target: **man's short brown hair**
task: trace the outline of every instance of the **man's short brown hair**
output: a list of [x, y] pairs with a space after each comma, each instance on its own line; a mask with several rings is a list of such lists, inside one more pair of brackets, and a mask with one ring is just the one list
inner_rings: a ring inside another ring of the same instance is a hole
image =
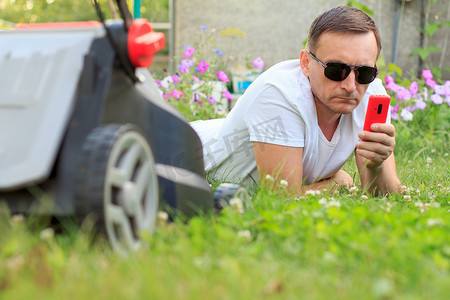
[[321, 35], [326, 32], [343, 32], [362, 33], [373, 32], [375, 36], [378, 50], [377, 53], [377, 57], [380, 53], [381, 49], [381, 38], [377, 26], [371, 17], [363, 11], [353, 7], [342, 6], [338, 6], [323, 13], [316, 18], [311, 25], [308, 36], [307, 46], [310, 52], [315, 53]]

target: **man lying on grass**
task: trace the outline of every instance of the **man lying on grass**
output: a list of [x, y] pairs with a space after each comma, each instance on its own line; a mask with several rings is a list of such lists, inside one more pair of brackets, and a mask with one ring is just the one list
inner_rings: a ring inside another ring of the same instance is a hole
[[206, 171], [218, 178], [233, 181], [257, 180], [268, 174], [279, 180], [288, 180], [290, 190], [300, 196], [307, 190], [333, 189], [337, 186], [353, 186], [352, 176], [341, 169], [354, 151], [363, 189], [379, 194], [392, 193], [400, 190], [400, 181], [397, 176], [393, 151], [395, 144], [395, 128], [390, 122], [371, 125], [372, 132], [362, 131], [369, 94], [387, 94], [380, 79], [376, 79], [378, 72], [376, 62], [381, 50], [380, 34], [373, 20], [361, 10], [349, 7], [336, 7], [322, 14], [314, 20], [310, 28], [306, 48], [301, 51], [299, 59], [285, 61], [275, 65], [258, 77], [245, 92], [225, 119], [194, 122], [192, 125], [202, 139]]

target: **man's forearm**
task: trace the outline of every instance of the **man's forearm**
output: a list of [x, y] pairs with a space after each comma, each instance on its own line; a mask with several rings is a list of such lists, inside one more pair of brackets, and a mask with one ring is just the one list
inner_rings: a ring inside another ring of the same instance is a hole
[[366, 190], [370, 193], [373, 193], [377, 195], [382, 195], [392, 193], [396, 193], [401, 192], [401, 182], [397, 176], [394, 159], [394, 156], [392, 155], [380, 166], [376, 168], [369, 168], [364, 165], [360, 171], [362, 189]]

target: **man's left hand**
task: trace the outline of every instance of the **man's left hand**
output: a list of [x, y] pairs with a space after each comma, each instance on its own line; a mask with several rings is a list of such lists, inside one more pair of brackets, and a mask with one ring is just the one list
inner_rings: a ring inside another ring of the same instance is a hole
[[362, 139], [356, 145], [356, 154], [366, 159], [366, 167], [374, 169], [380, 167], [385, 160], [393, 153], [395, 145], [395, 128], [392, 124], [382, 123], [377, 123], [371, 125], [372, 132], [367, 131], [363, 131], [359, 132], [358, 137]]

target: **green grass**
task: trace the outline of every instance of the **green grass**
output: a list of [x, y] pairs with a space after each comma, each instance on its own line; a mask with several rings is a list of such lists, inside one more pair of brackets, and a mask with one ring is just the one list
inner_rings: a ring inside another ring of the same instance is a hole
[[[351, 192], [342, 189], [332, 197], [325, 192], [320, 195], [310, 195], [297, 199], [288, 197], [281, 192], [271, 192], [263, 187], [257, 190], [241, 214], [232, 207], [228, 207], [219, 215], [206, 215], [195, 217], [186, 222], [178, 220], [158, 227], [155, 235], [144, 237], [144, 250], [123, 259], [113, 253], [103, 237], [91, 241], [89, 228], [73, 226], [66, 222], [62, 234], [44, 236], [48, 222], [31, 217], [23, 219], [9, 216], [4, 210], [0, 217], [0, 299], [262, 299], [447, 299], [450, 283], [450, 176], [448, 124], [439, 130], [424, 128], [411, 137], [409, 128], [397, 125], [397, 144], [396, 155], [398, 172], [407, 190], [405, 194], [386, 197], [364, 197], [360, 190]], [[350, 174], [357, 172], [354, 163], [350, 162], [345, 167]]]

